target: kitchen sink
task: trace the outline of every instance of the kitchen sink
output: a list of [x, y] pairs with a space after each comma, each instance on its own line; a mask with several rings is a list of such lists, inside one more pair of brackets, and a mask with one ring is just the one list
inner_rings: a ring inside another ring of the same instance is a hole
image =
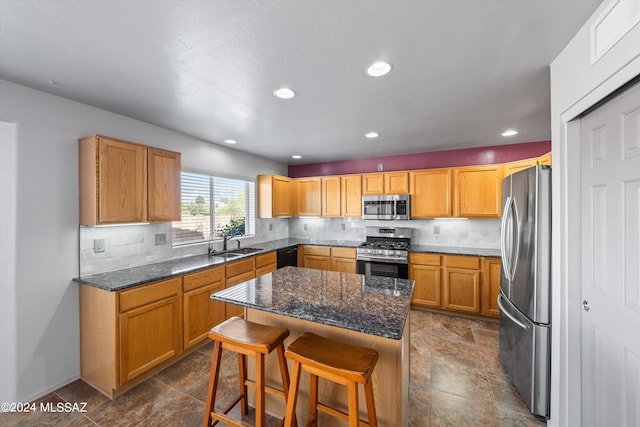
[[243, 255], [250, 254], [255, 252], [262, 251], [263, 250], [259, 248], [243, 247], [244, 248], [240, 248], [229, 250], [224, 254], [227, 255]]

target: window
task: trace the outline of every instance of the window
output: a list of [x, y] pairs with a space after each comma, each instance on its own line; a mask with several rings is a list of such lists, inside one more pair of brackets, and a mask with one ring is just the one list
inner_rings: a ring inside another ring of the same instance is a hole
[[173, 246], [195, 243], [223, 237], [225, 235], [255, 235], [255, 182], [181, 172], [181, 221], [172, 223], [172, 236]]

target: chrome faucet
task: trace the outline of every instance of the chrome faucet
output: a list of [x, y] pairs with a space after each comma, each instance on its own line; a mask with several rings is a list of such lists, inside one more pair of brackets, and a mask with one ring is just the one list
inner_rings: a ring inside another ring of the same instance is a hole
[[[236, 232], [229, 234], [225, 234], [223, 237], [223, 251], [227, 251], [227, 244], [228, 240], [235, 237], [242, 236], [243, 234], [242, 232], [236, 231]], [[237, 246], [239, 249], [240, 245], [240, 241], [238, 240], [237, 240]]]

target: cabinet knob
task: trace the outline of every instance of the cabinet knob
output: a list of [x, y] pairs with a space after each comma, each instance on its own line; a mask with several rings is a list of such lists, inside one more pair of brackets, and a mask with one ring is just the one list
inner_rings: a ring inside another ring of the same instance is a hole
[[588, 312], [590, 309], [588, 302], [589, 301], [584, 300], [583, 303], [583, 305], [584, 311]]

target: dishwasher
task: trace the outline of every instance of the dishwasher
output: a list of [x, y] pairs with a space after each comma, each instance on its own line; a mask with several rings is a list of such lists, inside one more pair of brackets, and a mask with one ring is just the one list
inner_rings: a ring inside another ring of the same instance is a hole
[[297, 245], [294, 245], [283, 248], [277, 250], [277, 269], [287, 266], [297, 266]]

